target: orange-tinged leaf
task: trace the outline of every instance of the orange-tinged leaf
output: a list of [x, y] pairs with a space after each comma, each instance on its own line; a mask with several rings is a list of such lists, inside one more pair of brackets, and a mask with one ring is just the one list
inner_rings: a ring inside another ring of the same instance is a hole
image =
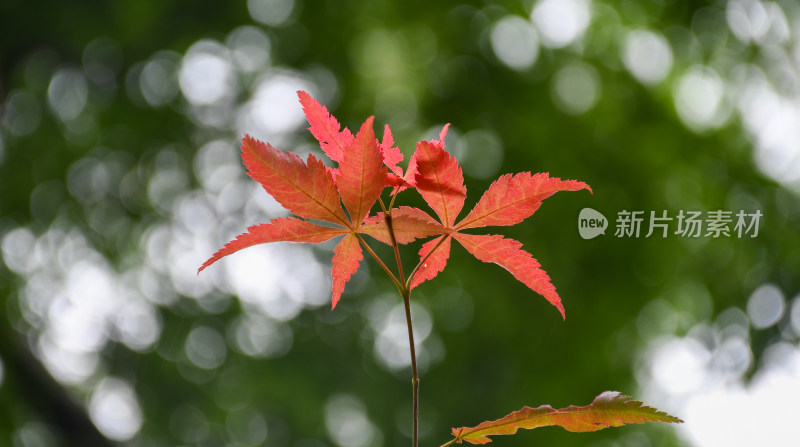
[[545, 298], [561, 312], [563, 318], [565, 318], [565, 311], [560, 298], [545, 271], [541, 269], [541, 265], [528, 252], [521, 250], [522, 244], [516, 240], [503, 238], [499, 235], [473, 235], [454, 232], [453, 237], [473, 255], [478, 259], [484, 262], [497, 264], [509, 271], [515, 278]]
[[592, 190], [586, 183], [573, 180], [563, 180], [551, 177], [546, 173], [538, 173], [533, 175], [529, 172], [524, 172], [515, 175], [507, 174], [496, 180], [483, 195], [470, 213], [456, 225], [456, 230], [494, 225], [504, 226], [516, 224], [531, 216], [539, 207], [543, 200], [560, 191], [576, 191], [582, 189]]
[[377, 200], [385, 185], [387, 171], [383, 164], [383, 159], [372, 129], [373, 119], [371, 116], [361, 127], [352, 146], [345, 152], [344, 157], [339, 167], [339, 175], [336, 185], [343, 202], [350, 215], [354, 227], [358, 227], [367, 215], [371, 207]]
[[455, 443], [466, 441], [472, 444], [485, 444], [492, 441], [487, 436], [515, 434], [519, 428], [530, 429], [556, 425], [572, 432], [587, 432], [600, 430], [610, 427], [617, 427], [627, 424], [638, 424], [649, 422], [682, 423], [683, 421], [673, 416], [642, 404], [642, 402], [632, 400], [627, 396], [615, 391], [606, 391], [596, 397], [592, 403], [584, 407], [571, 406], [560, 409], [554, 409], [547, 404], [536, 408], [525, 407], [498, 420], [484, 422], [474, 427], [452, 428]]
[[389, 170], [397, 176], [402, 177], [402, 170], [397, 164], [403, 160], [403, 154], [398, 147], [394, 146], [393, 136], [388, 123], [384, 128], [383, 138], [380, 144], [380, 148], [384, 163]]
[[446, 266], [450, 251], [451, 240], [451, 236], [448, 234], [427, 242], [422, 246], [419, 253], [422, 263], [414, 275], [410, 284], [410, 288], [413, 289], [423, 282], [437, 276]]
[[416, 171], [415, 180], [416, 188], [426, 202], [435, 212], [444, 226], [452, 228], [458, 213], [462, 210], [466, 195], [462, 171], [455, 158], [444, 150], [442, 143], [423, 141], [417, 144], [417, 149], [412, 158], [416, 165]]
[[323, 163], [312, 155], [308, 156], [307, 164], [296, 154], [279, 150], [268, 144], [255, 139], [245, 135], [242, 146], [242, 157], [250, 177], [259, 182], [269, 194], [284, 207], [296, 215], [305, 218], [322, 220], [349, 227], [347, 219], [341, 207], [340, 200], [332, 177]]
[[198, 269], [198, 273], [221, 258], [240, 250], [254, 245], [272, 242], [284, 241], [300, 243], [317, 243], [325, 241], [348, 231], [342, 228], [325, 227], [291, 217], [274, 219], [267, 223], [249, 227], [246, 233], [241, 234], [227, 244], [210, 258]]
[[309, 129], [312, 134], [319, 142], [322, 149], [328, 157], [337, 162], [342, 162], [346, 148], [352, 144], [354, 138], [348, 129], [340, 130], [341, 126], [337, 120], [329, 113], [326, 107], [321, 105], [312, 97], [307, 93], [303, 91], [298, 91], [297, 94], [308, 122], [310, 125]]
[[[405, 173], [398, 179], [392, 179], [394, 182], [387, 182], [394, 186], [400, 185], [398, 188], [398, 192], [408, 188], [416, 188], [417, 160], [416, 153], [412, 155]], [[444, 139], [450, 125], [449, 123], [442, 127], [444, 128], [440, 131], [439, 140], [431, 140], [429, 143], [434, 145], [444, 150]]]
[[[392, 209], [391, 217], [393, 233], [398, 244], [406, 244], [418, 239], [440, 234], [446, 230], [428, 214], [417, 208], [403, 206]], [[384, 213], [380, 212], [375, 216], [368, 217], [359, 229], [359, 233], [366, 234], [388, 245], [393, 244]]]
[[363, 258], [362, 250], [359, 244], [358, 237], [351, 233], [344, 237], [334, 249], [334, 255], [332, 263], [332, 310], [336, 306], [344, 289], [346, 283], [357, 270], [360, 262]]

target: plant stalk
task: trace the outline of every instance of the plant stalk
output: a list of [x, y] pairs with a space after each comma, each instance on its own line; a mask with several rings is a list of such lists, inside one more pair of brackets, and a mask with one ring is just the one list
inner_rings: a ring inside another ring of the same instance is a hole
[[[411, 362], [412, 372], [412, 447], [418, 447], [419, 429], [419, 386], [420, 382], [417, 365], [415, 345], [410, 305], [410, 282], [411, 276], [406, 280], [403, 270], [402, 262], [391, 219], [391, 207], [397, 194], [393, 195], [389, 210], [387, 211], [382, 201], [379, 202], [383, 210], [398, 268], [401, 284], [398, 288], [403, 299], [408, 332]], [[390, 275], [397, 286], [397, 280], [391, 273]], [[388, 271], [384, 263], [383, 268]]]
[[418, 447], [419, 405], [419, 387], [420, 381], [417, 367], [415, 347], [410, 305], [410, 289], [405, 289], [402, 294], [405, 310], [409, 339], [411, 361], [412, 373], [412, 447]]

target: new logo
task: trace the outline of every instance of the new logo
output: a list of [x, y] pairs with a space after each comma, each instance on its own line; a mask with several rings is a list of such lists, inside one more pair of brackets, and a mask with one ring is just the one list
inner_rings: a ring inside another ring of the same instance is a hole
[[578, 228], [580, 235], [583, 239], [591, 239], [601, 234], [605, 234], [605, 231], [608, 226], [608, 221], [603, 214], [591, 208], [584, 208], [579, 212], [578, 224]]

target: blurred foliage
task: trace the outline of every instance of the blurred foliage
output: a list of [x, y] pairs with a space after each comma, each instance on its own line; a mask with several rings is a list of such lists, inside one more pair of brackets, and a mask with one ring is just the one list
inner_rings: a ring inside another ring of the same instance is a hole
[[[437, 445], [449, 440], [449, 427], [476, 424], [524, 406], [584, 404], [605, 389], [638, 395], [647, 344], [662, 335], [684, 336], [734, 307], [744, 310], [753, 291], [768, 282], [792, 298], [800, 289], [800, 215], [795, 185], [759, 168], [760, 153], [734, 94], [742, 89], [733, 66], [746, 63], [769, 68], [763, 45], [739, 40], [729, 29], [725, 14], [734, 2], [624, 1], [567, 2], [591, 7], [589, 26], [568, 44], [557, 46], [539, 34], [534, 63], [515, 68], [497, 57], [491, 33], [508, 16], [529, 22], [535, 1], [434, 2], [257, 0], [229, 2], [145, 1], [27, 2], [12, 0], [0, 3], [0, 235], [5, 263], [0, 263], [0, 295], [3, 301], [0, 341], [0, 444], [18, 447], [98, 445], [262, 445], [293, 447], [408, 445], [411, 422], [408, 368], [387, 366], [378, 353], [382, 319], [400, 300], [374, 263], [356, 276], [333, 313], [324, 301], [330, 244], [305, 252], [277, 250], [250, 275], [260, 295], [286, 300], [305, 289], [297, 314], [276, 318], [251, 300], [237, 298], [230, 265], [195, 278], [194, 270], [223, 242], [249, 225], [278, 215], [236, 163], [237, 143], [243, 131], [297, 152], [318, 151], [297, 116], [299, 103], [286, 101], [286, 89], [309, 88], [350, 128], [371, 114], [391, 125], [401, 149], [410, 154], [416, 141], [436, 134], [444, 123], [454, 123], [447, 142], [465, 166], [469, 209], [492, 179], [505, 172], [541, 171], [590, 183], [595, 193], [556, 194], [528, 222], [503, 233], [523, 242], [550, 275], [564, 300], [568, 319], [563, 323], [554, 309], [498, 267], [477, 262], [455, 246], [446, 272], [411, 295], [433, 327], [426, 340], [421, 385], [422, 444]], [[614, 218], [621, 211], [719, 210], [763, 212], [758, 238], [614, 238]], [[576, 435], [552, 428], [494, 441], [506, 445], [684, 445], [673, 428], [643, 426]], [[716, 67], [729, 109], [719, 122], [688, 122], [675, 102], [682, 75], [698, 64]], [[674, 59], [661, 80], [641, 83], [623, 63], [626, 31], [648, 29], [666, 37]], [[753, 375], [766, 348], [783, 339], [796, 343], [800, 328], [792, 326], [787, 312], [779, 324], [748, 331], [754, 359], [744, 374]], [[583, 241], [576, 230], [577, 215], [584, 206], [603, 212], [611, 224], [605, 236]], [[69, 355], [61, 353], [59, 325], [100, 340]], [[84, 294], [94, 296], [103, 318], [70, 320]], [[241, 344], [242, 325], [249, 321], [254, 344], [265, 343], [261, 356]], [[590, 83], [557, 85], [563, 69], [572, 67]], [[124, 431], [133, 419], [124, 390], [135, 390], [140, 426]], [[74, 279], [80, 264], [108, 287]], [[268, 46], [237, 48], [235, 36], [244, 35]], [[322, 277], [293, 261], [319, 259]], [[121, 425], [93, 427], [104, 414], [116, 414]], [[783, 2], [787, 23], [797, 23], [797, 6]], [[315, 287], [291, 276], [300, 271], [323, 282]], [[105, 407], [98, 389], [119, 390]], [[199, 55], [193, 85], [189, 53]], [[236, 57], [264, 57], [251, 68]], [[89, 373], [66, 374], [73, 365], [87, 366]], [[137, 290], [138, 301], [130, 301], [121, 291]], [[421, 205], [410, 192], [398, 201]], [[233, 159], [235, 171], [216, 169]], [[336, 432], [344, 424], [359, 435]]]

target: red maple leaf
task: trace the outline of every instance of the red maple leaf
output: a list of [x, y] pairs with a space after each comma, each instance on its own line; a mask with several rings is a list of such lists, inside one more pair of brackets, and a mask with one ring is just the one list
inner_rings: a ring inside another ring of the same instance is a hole
[[[443, 139], [446, 131], [446, 126], [439, 140], [420, 142], [411, 160], [416, 168], [414, 183], [416, 189], [439, 218], [441, 236], [424, 244], [419, 252], [421, 261], [410, 282], [411, 289], [439, 274], [445, 267], [449, 258], [450, 240], [455, 239], [480, 261], [497, 264], [509, 271], [514, 277], [545, 298], [565, 316], [565, 312], [560, 298], [546, 273], [532, 255], [521, 249], [522, 243], [496, 235], [474, 235], [461, 233], [462, 230], [488, 226], [506, 226], [516, 224], [531, 216], [541, 205], [542, 201], [559, 191], [592, 190], [586, 183], [549, 177], [547, 173], [532, 174], [528, 172], [503, 175], [490, 186], [469, 214], [456, 224], [456, 219], [463, 207], [466, 195], [462, 171], [455, 158], [445, 151]], [[425, 219], [417, 215], [415, 219], [420, 222]], [[421, 229], [430, 231], [427, 226]]]
[[[305, 162], [296, 154], [280, 150], [246, 135], [242, 143], [242, 158], [250, 176], [282, 205], [298, 217], [274, 219], [267, 223], [254, 226], [225, 245], [200, 267], [201, 271], [224, 256], [257, 244], [281, 241], [301, 243], [319, 243], [338, 236], [344, 236], [334, 249], [332, 265], [332, 307], [336, 305], [348, 280], [357, 270], [363, 257], [362, 246], [378, 261], [400, 289], [409, 290], [434, 277], [447, 266], [452, 238], [456, 240], [479, 260], [498, 264], [530, 288], [543, 296], [564, 314], [563, 305], [548, 276], [532, 256], [521, 249], [522, 243], [496, 235], [471, 235], [460, 231], [478, 227], [517, 224], [533, 214], [544, 199], [561, 190], [591, 189], [583, 182], [551, 178], [546, 174], [507, 174], [495, 181], [468, 215], [456, 223], [467, 196], [462, 171], [455, 158], [445, 151], [444, 139], [449, 125], [445, 125], [437, 140], [419, 142], [405, 172], [398, 164], [404, 159], [387, 124], [381, 142], [375, 138], [371, 116], [354, 136], [306, 92], [297, 92], [312, 133], [318, 141], [323, 152], [339, 166], [330, 168], [311, 154]], [[419, 252], [421, 261], [409, 277], [398, 280], [363, 240], [362, 233], [394, 247], [399, 265], [400, 258], [396, 244], [407, 244], [417, 239], [438, 236], [424, 244]], [[422, 210], [405, 206], [393, 207], [395, 196], [407, 187], [416, 189], [437, 216], [438, 221]], [[385, 187], [391, 188], [391, 201], [387, 210], [380, 196]], [[382, 211], [370, 216], [371, 209], [376, 202], [380, 203]], [[308, 220], [322, 221], [334, 226], [319, 225]]]
[[341, 125], [333, 116], [329, 114], [328, 110], [307, 93], [303, 91], [299, 91], [298, 96], [306, 117], [310, 125], [309, 129], [312, 134], [319, 142], [322, 149], [329, 158], [336, 162], [341, 162], [347, 149], [352, 143], [354, 139], [350, 131], [346, 128], [340, 131]]
[[356, 271], [363, 256], [358, 236], [359, 228], [384, 188], [386, 173], [383, 156], [372, 129], [373, 118], [369, 118], [354, 138], [346, 129], [340, 132], [338, 123], [325, 109], [304, 92], [298, 92], [299, 96], [314, 135], [326, 153], [339, 164], [338, 170], [330, 170], [311, 153], [305, 163], [294, 153], [282, 151], [246, 135], [242, 142], [242, 158], [250, 176], [255, 180], [284, 207], [299, 217], [327, 222], [336, 227], [324, 226], [296, 218], [274, 219], [268, 223], [254, 226], [228, 243], [201, 266], [199, 272], [226, 255], [257, 244], [281, 241], [319, 243], [337, 236], [346, 235], [335, 247], [332, 268], [332, 307], [336, 305], [347, 281]]

